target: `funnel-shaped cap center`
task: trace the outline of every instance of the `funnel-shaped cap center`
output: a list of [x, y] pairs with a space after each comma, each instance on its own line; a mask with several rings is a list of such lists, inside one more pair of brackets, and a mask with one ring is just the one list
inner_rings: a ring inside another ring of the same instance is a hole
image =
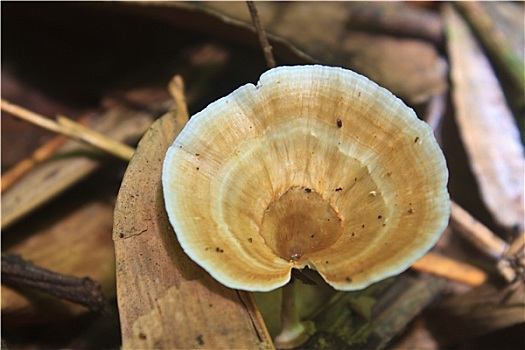
[[339, 237], [342, 233], [341, 220], [332, 206], [319, 194], [312, 189], [303, 187], [293, 187], [272, 202], [265, 211], [260, 232], [267, 243], [277, 255], [286, 260], [295, 262], [298, 264], [309, 254], [331, 246]]

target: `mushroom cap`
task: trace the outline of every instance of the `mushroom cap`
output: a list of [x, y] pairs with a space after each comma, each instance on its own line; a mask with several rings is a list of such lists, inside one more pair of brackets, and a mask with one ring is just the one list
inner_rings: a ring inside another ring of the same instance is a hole
[[414, 112], [388, 91], [357, 73], [340, 68], [315, 65], [274, 68], [264, 73], [256, 86], [248, 83], [193, 116], [168, 150], [164, 162], [162, 179], [166, 211], [182, 247], [188, 256], [224, 285], [232, 288], [254, 291], [267, 291], [285, 285], [291, 278], [291, 269], [309, 267], [316, 270], [330, 285], [339, 290], [356, 290], [404, 271], [434, 245], [447, 224], [450, 210], [447, 188], [448, 173], [444, 157], [429, 126], [417, 118]]

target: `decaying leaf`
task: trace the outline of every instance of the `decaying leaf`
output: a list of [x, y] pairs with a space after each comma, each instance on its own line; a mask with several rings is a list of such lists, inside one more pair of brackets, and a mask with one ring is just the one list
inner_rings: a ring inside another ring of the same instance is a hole
[[[257, 6], [261, 20], [278, 57], [286, 57], [287, 62], [277, 60], [277, 64], [318, 63], [339, 66], [352, 69], [370, 78], [411, 104], [425, 103], [431, 96], [441, 93], [447, 89], [446, 74], [446, 63], [439, 55], [432, 42], [415, 38], [428, 28], [422, 28], [411, 35], [402, 37], [393, 36], [385, 31], [381, 34], [352, 28], [352, 14], [364, 7], [378, 14], [397, 12], [400, 17], [397, 21], [408, 21], [416, 16], [405, 16], [406, 9], [404, 4], [376, 4], [344, 2], [258, 2]], [[210, 33], [223, 39], [246, 44], [257, 45], [248, 8], [244, 2], [212, 2], [194, 2], [174, 3], [154, 2], [144, 6], [138, 6], [140, 10], [147, 11], [153, 16], [166, 19], [168, 13], [177, 18], [177, 23], [187, 29]], [[424, 10], [417, 10], [432, 20], [427, 21], [429, 26], [439, 26], [440, 19], [438, 15]], [[428, 29], [435, 33], [435, 29]]]
[[185, 120], [176, 120], [174, 114], [167, 114], [152, 125], [141, 141], [124, 177], [115, 209], [113, 234], [117, 265], [117, 292], [123, 344], [124, 348], [255, 348], [262, 346], [271, 346], [271, 341], [252, 298], [246, 293], [227, 288], [216, 281], [187, 257], [180, 246], [166, 216], [161, 189], [161, 170], [165, 152], [184, 125]]
[[467, 293], [449, 298], [432, 310], [433, 320], [433, 329], [442, 343], [447, 344], [456, 343], [484, 335], [506, 327], [525, 322], [524, 316], [525, 306], [525, 286], [521, 280], [516, 283], [509, 285], [504, 288], [500, 288], [490, 284], [485, 284]]
[[493, 216], [499, 223], [508, 228], [517, 228], [523, 231], [524, 203], [523, 171], [525, 163], [524, 152], [517, 127], [511, 112], [506, 104], [504, 96], [490, 64], [462, 19], [449, 7], [445, 14], [447, 21], [449, 50], [451, 59], [454, 104], [456, 109], [456, 119], [462, 140], [469, 158], [470, 165], [478, 183], [483, 200]]

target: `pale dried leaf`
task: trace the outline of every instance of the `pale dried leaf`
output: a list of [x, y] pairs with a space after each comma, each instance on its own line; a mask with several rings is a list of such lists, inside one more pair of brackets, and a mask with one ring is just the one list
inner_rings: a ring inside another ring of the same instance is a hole
[[523, 146], [520, 140], [519, 132], [511, 112], [508, 107], [494, 72], [484, 54], [464, 22], [452, 9], [448, 8], [445, 14], [449, 32], [449, 48], [454, 89], [453, 95], [456, 111], [456, 119], [464, 146], [469, 157], [470, 165], [478, 183], [483, 200], [497, 222], [509, 228], [516, 227], [523, 230], [524, 204], [523, 172], [525, 163]]

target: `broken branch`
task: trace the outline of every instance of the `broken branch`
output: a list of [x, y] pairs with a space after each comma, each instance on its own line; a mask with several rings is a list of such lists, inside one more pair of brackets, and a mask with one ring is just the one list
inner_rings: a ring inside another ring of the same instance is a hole
[[31, 288], [87, 307], [92, 311], [99, 312], [103, 311], [106, 305], [106, 301], [102, 294], [99, 284], [87, 277], [81, 278], [59, 274], [39, 267], [30, 262], [23, 259], [18, 255], [2, 253], [1, 258], [1, 272], [2, 282], [11, 286]]

